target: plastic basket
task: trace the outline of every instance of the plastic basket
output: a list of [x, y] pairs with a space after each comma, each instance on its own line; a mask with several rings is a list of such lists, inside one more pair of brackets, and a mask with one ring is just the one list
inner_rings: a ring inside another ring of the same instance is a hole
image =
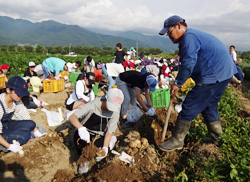
[[69, 77], [69, 73], [66, 71], [61, 71], [63, 72], [58, 73], [62, 75], [61, 78], [65, 78], [63, 77], [65, 76]]
[[43, 92], [47, 93], [50, 92], [56, 92], [63, 91], [65, 88], [64, 83], [64, 79], [60, 79], [58, 80], [44, 80], [43, 83]]
[[83, 74], [80, 72], [73, 72], [69, 74], [69, 81], [74, 82], [75, 85], [77, 79], [80, 74]]
[[93, 88], [93, 90], [96, 97], [98, 93], [98, 90], [99, 82], [95, 82], [95, 84]]
[[4, 88], [6, 84], [5, 80], [6, 76], [4, 75], [0, 75], [0, 88]]
[[155, 108], [168, 107], [170, 102], [170, 89], [156, 89], [156, 91], [154, 92], [150, 92], [150, 95], [152, 104]]

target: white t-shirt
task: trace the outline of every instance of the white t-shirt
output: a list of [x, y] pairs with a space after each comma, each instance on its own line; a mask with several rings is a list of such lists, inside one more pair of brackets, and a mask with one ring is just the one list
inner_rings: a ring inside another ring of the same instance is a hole
[[112, 63], [108, 63], [106, 64], [107, 72], [108, 76], [115, 77], [117, 77], [120, 73], [124, 72], [124, 68], [122, 64]]
[[87, 58], [85, 58], [83, 64], [90, 68], [91, 70], [94, 66], [95, 68], [95, 63], [93, 59], [93, 57], [90, 63], [89, 61], [88, 63]]
[[[91, 101], [95, 99], [95, 95], [94, 94], [93, 89], [89, 92], [89, 89], [85, 87], [85, 81], [83, 80], [78, 80], [76, 83], [76, 84], [75, 88], [73, 92], [68, 99], [66, 103], [68, 105], [72, 104], [74, 102], [80, 100], [84, 100], [86, 102]], [[89, 93], [86, 95], [83, 93], [85, 93]]]
[[[22, 101], [17, 102], [13, 102], [13, 104], [12, 108], [8, 108], [7, 104], [5, 102], [5, 93], [1, 93], [3, 94], [0, 94], [0, 99], [3, 105], [3, 107], [0, 103], [0, 133], [2, 133], [2, 124], [1, 120], [4, 114], [8, 114], [9, 113], [14, 112], [14, 113], [11, 119], [14, 120], [30, 120], [30, 115], [27, 109], [22, 102]], [[6, 113], [4, 113], [4, 110], [5, 110]], [[4, 107], [4, 109], [3, 108]]]
[[238, 61], [237, 60], [237, 55], [235, 51], [232, 51], [231, 53], [231, 57], [234, 62]]
[[70, 63], [70, 62], [66, 64], [68, 68], [68, 71], [71, 72], [75, 72], [77, 68], [76, 63]]

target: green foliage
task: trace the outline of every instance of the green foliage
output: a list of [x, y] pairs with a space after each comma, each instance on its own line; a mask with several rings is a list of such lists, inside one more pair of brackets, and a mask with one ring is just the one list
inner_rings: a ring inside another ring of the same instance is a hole
[[[250, 145], [250, 121], [239, 117], [238, 114], [241, 109], [241, 104], [230, 88], [226, 88], [225, 92], [220, 101], [218, 105], [218, 110], [220, 115], [220, 119], [223, 127], [223, 135], [220, 137], [224, 143], [219, 147], [219, 151], [214, 156], [211, 152], [207, 157], [205, 154], [185, 152], [180, 153], [180, 161], [175, 164], [176, 169], [174, 172], [175, 176], [173, 181], [184, 181], [188, 179], [188, 181], [237, 181], [242, 182], [250, 180], [250, 151], [249, 153]], [[193, 121], [192, 126], [186, 139], [187, 142], [192, 143], [193, 147], [196, 148], [202, 140], [202, 136], [206, 135], [206, 127], [202, 120], [201, 116], [199, 116]]]
[[243, 63], [240, 64], [240, 67], [245, 75], [244, 78], [244, 79], [248, 79], [249, 81], [250, 77], [250, 62], [248, 62], [245, 60], [244, 59]]

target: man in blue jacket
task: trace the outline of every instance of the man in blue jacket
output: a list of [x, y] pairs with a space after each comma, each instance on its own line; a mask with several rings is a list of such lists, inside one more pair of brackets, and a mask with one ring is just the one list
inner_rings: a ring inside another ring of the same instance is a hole
[[185, 137], [188, 131], [192, 120], [195, 119], [198, 114], [201, 113], [207, 125], [208, 132], [212, 138], [214, 143], [218, 143], [218, 136], [222, 134], [222, 129], [219, 120], [219, 116], [217, 108], [217, 104], [223, 94], [226, 87], [231, 80], [233, 75], [237, 72], [236, 68], [224, 44], [218, 39], [212, 35], [195, 29], [188, 28], [184, 19], [178, 16], [174, 15], [165, 20], [163, 29], [158, 33], [162, 35], [166, 34], [174, 44], [179, 43], [180, 59], [181, 65], [180, 65], [178, 74], [176, 78], [175, 83], [172, 85], [171, 92], [173, 98], [181, 87], [190, 76], [196, 83], [195, 87], [189, 92], [182, 105], [182, 110], [179, 114], [177, 119], [176, 124], [172, 137], [158, 146], [165, 151], [170, 151], [183, 148]]

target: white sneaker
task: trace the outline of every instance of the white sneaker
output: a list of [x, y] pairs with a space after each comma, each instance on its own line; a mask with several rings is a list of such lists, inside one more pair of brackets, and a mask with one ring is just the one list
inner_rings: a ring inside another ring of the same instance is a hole
[[87, 163], [86, 161], [83, 165], [81, 164], [79, 165], [77, 170], [79, 174], [83, 174], [88, 172], [90, 170], [88, 168], [90, 163], [89, 162], [88, 160]]

